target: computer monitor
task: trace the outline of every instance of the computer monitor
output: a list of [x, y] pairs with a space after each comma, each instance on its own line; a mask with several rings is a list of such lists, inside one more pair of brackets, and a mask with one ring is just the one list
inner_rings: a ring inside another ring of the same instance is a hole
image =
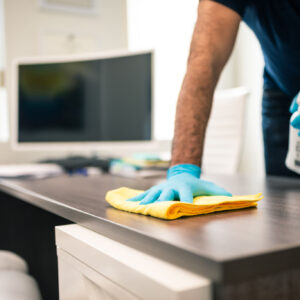
[[13, 91], [14, 95], [13, 124], [13, 138], [15, 147], [25, 149], [41, 148], [46, 149], [54, 149], [70, 147], [78, 148], [85, 146], [95, 149], [121, 145], [125, 143], [139, 144], [152, 141], [152, 77], [153, 55], [152, 51], [128, 52], [119, 52], [114, 52], [81, 56], [76, 55], [59, 57], [47, 57], [18, 59], [14, 65]]

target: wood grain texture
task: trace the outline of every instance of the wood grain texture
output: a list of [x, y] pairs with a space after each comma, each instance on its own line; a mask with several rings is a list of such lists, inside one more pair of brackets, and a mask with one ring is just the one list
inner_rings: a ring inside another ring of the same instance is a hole
[[299, 282], [300, 274], [300, 268], [291, 270], [271, 275], [258, 277], [248, 281], [243, 282], [236, 284], [222, 285], [215, 289], [214, 299], [219, 300], [241, 300], [239, 299], [248, 300], [300, 300], [300, 286]]
[[[96, 231], [101, 230], [100, 225], [107, 224], [114, 225], [123, 234], [135, 236], [142, 236], [156, 247], [161, 244], [178, 249], [184, 253], [190, 253], [195, 257], [214, 264], [219, 275], [218, 280], [227, 281], [243, 281], [243, 275], [248, 278], [254, 277], [260, 274], [276, 272], [293, 268], [300, 267], [300, 181], [296, 179], [274, 178], [261, 179], [238, 176], [216, 176], [207, 178], [225, 187], [234, 194], [251, 194], [263, 192], [265, 197], [256, 208], [191, 217], [170, 221], [157, 219], [116, 210], [105, 201], [105, 193], [109, 190], [124, 186], [140, 189], [145, 189], [155, 184], [158, 180], [135, 180], [104, 175], [97, 177], [62, 177], [31, 181], [13, 181], [0, 183], [0, 189], [5, 191], [75, 222], [80, 223]], [[206, 274], [201, 274], [213, 278], [208, 269]]]

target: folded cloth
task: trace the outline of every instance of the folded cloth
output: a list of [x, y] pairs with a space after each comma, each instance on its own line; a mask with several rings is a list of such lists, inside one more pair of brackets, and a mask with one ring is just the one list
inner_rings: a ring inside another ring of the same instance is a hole
[[233, 197], [225, 196], [201, 196], [195, 197], [193, 203], [185, 203], [178, 201], [173, 201], [175, 200], [156, 202], [145, 205], [139, 205], [139, 202], [125, 201], [128, 199], [138, 195], [144, 191], [123, 187], [107, 192], [106, 197], [106, 201], [112, 206], [118, 209], [134, 213], [146, 215], [151, 215], [151, 216], [163, 219], [176, 219], [185, 216], [192, 216], [211, 213], [219, 211], [232, 210], [258, 206], [257, 202], [263, 198], [261, 193], [254, 195], [232, 196]]

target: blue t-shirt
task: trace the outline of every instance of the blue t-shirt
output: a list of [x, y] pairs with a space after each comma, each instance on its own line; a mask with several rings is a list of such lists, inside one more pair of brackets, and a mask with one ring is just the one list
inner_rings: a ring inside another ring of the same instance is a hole
[[241, 16], [243, 20], [253, 31], [259, 40], [263, 53], [265, 63], [264, 76], [264, 88], [278, 88], [283, 92], [292, 97], [296, 95], [300, 89], [300, 0], [212, 0], [226, 6], [234, 10]]

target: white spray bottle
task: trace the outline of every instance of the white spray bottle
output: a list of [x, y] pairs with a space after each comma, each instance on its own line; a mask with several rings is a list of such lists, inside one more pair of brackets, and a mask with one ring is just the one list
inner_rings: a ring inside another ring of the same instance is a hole
[[[293, 171], [299, 174], [300, 174], [300, 137], [298, 134], [299, 130], [295, 128], [290, 124], [289, 141], [289, 147], [288, 152], [285, 163], [287, 167], [288, 168]], [[291, 122], [298, 116], [300, 115], [300, 93], [299, 93], [297, 98], [298, 110], [292, 114], [290, 121]]]

